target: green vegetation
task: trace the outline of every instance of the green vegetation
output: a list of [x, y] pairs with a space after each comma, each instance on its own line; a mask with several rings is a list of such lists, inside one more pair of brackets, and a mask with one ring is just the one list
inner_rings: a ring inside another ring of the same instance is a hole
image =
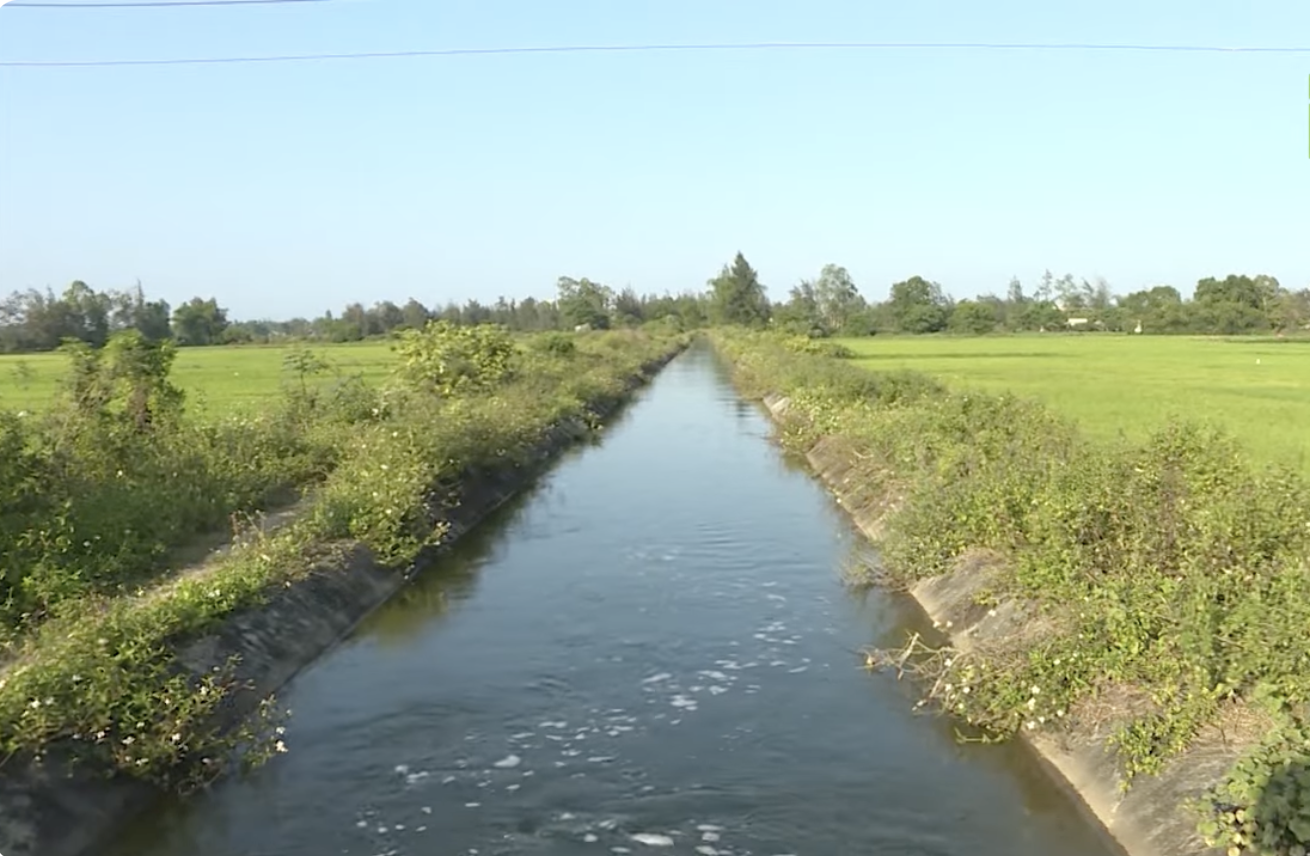
[[892, 500], [882, 545], [886, 578], [906, 584], [950, 571], [963, 556], [980, 552], [1000, 558], [999, 576], [989, 584], [988, 600], [1013, 600], [1031, 610], [1023, 639], [930, 658], [930, 700], [998, 737], [1061, 727], [1073, 717], [1096, 713], [1119, 725], [1115, 738], [1125, 780], [1153, 773], [1194, 741], [1203, 725], [1246, 720], [1259, 745], [1201, 805], [1203, 834], [1235, 854], [1246, 848], [1260, 856], [1302, 854], [1310, 843], [1310, 707], [1310, 645], [1310, 484], [1289, 468], [1254, 466], [1233, 439], [1213, 429], [1176, 421], [1158, 427], [1141, 440], [1090, 440], [1042, 404], [1010, 396], [948, 388], [926, 375], [902, 369], [876, 373], [847, 360], [804, 354], [766, 333], [715, 331], [716, 345], [734, 361], [742, 390], [755, 395], [773, 392], [790, 397], [783, 441], [802, 451], [822, 437], [838, 437], [851, 452], [852, 476]]
[[[132, 329], [112, 335], [102, 349], [75, 343], [62, 357], [68, 366], [52, 400], [36, 414], [0, 416], [0, 758], [54, 752], [95, 766], [187, 789], [218, 774], [237, 747], [248, 762], [285, 748], [271, 708], [243, 728], [227, 729], [215, 714], [242, 692], [233, 663], [204, 675], [192, 675], [175, 659], [180, 644], [356, 544], [389, 566], [405, 569], [423, 549], [444, 539], [443, 515], [472, 473], [531, 465], [527, 455], [562, 420], [580, 418], [592, 425], [596, 410], [619, 401], [645, 365], [678, 347], [676, 336], [620, 331], [517, 340], [504, 328], [433, 323], [402, 337], [386, 378], [379, 382], [360, 374], [333, 377], [329, 358], [310, 350], [182, 350]], [[219, 377], [224, 356], [282, 372], [282, 388], [260, 408], [221, 417], [192, 411], [172, 372], [174, 362], [187, 353], [203, 353]], [[303, 513], [274, 533], [246, 538], [225, 556], [175, 575], [178, 551], [200, 534], [299, 491], [308, 491]]]
[[1218, 424], [1238, 438], [1258, 461], [1310, 469], [1310, 352], [1310, 339], [1020, 335], [978, 338], [930, 337], [883, 337], [835, 340], [855, 352], [857, 364], [872, 370], [911, 369], [930, 374], [955, 390], [1013, 394], [1040, 400], [1057, 412], [1076, 421], [1080, 430], [1094, 440], [1113, 441], [1122, 436], [1142, 442], [1154, 428], [1176, 419]]
[[[290, 354], [310, 349], [328, 364], [326, 372], [340, 379], [358, 376], [372, 385], [385, 381], [394, 364], [393, 340], [340, 344], [296, 343], [262, 346], [178, 348], [170, 372], [170, 381], [185, 393], [189, 411], [219, 414], [237, 409], [251, 413], [275, 405], [283, 395], [289, 367], [284, 363]], [[44, 411], [55, 398], [67, 367], [67, 356], [58, 352], [0, 355], [0, 408], [32, 412]], [[324, 371], [311, 373], [321, 382]]]

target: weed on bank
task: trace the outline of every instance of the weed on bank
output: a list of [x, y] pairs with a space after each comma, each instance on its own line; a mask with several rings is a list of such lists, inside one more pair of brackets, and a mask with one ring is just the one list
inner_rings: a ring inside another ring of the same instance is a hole
[[857, 478], [899, 500], [885, 523], [884, 574], [902, 584], [948, 572], [967, 551], [982, 551], [1002, 558], [1004, 571], [985, 596], [1016, 599], [1033, 607], [1035, 616], [1021, 644], [945, 654], [931, 663], [932, 702], [998, 736], [1060, 728], [1097, 707], [1118, 724], [1114, 738], [1125, 781], [1153, 773], [1190, 746], [1202, 728], [1241, 710], [1258, 725], [1258, 747], [1242, 760], [1200, 805], [1202, 835], [1231, 854], [1295, 856], [1310, 847], [1310, 736], [1306, 715], [1310, 684], [1310, 486], [1293, 470], [1254, 466], [1231, 438], [1184, 423], [1162, 426], [1145, 443], [1093, 444], [1040, 404], [1008, 396], [951, 392], [921, 374], [872, 372], [766, 334], [717, 331], [716, 346], [733, 361], [743, 392], [789, 396], [783, 442], [805, 451], [823, 437], [839, 437], [851, 450]]
[[[555, 424], [572, 417], [593, 421], [596, 408], [621, 400], [646, 365], [680, 347], [679, 339], [627, 331], [513, 338], [500, 327], [458, 327], [437, 322], [400, 338], [393, 378], [380, 386], [353, 377], [322, 383], [323, 362], [308, 351], [288, 354], [288, 382], [282, 398], [261, 414], [216, 421], [193, 417], [169, 377], [172, 349], [123, 333], [102, 350], [74, 349], [58, 402], [40, 417], [0, 416], [0, 620], [6, 643], [0, 673], [0, 763], [21, 763], [46, 754], [185, 790], [210, 780], [235, 759], [254, 764], [287, 747], [273, 707], [239, 728], [223, 728], [217, 715], [242, 690], [233, 662], [196, 676], [177, 663], [179, 644], [212, 629], [235, 611], [253, 606], [351, 544], [362, 544], [384, 564], [402, 569], [447, 533], [435, 521], [464, 484], [487, 470], [519, 465]], [[170, 559], [194, 535], [266, 504], [291, 488], [312, 490], [303, 515], [274, 533], [244, 539], [223, 557], [172, 577]]]

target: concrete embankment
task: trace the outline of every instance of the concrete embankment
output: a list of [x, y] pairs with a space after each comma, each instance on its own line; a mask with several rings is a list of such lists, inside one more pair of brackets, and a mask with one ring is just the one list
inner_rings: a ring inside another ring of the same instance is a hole
[[[413, 566], [403, 571], [381, 566], [364, 546], [346, 543], [304, 575], [274, 591], [260, 607], [233, 613], [214, 632], [181, 642], [177, 661], [194, 676], [204, 674], [235, 657], [239, 658], [237, 678], [254, 689], [239, 695], [221, 715], [225, 725], [236, 722], [346, 636], [356, 625], [477, 524], [539, 477], [561, 453], [595, 433], [582, 417], [553, 424], [530, 451], [528, 465], [508, 465], [463, 473], [454, 500], [435, 501], [429, 510], [433, 525], [448, 527], [440, 544], [426, 551]], [[124, 777], [107, 778], [85, 769], [69, 769], [59, 761], [59, 748], [53, 746], [44, 763], [13, 763], [0, 767], [0, 853], [4, 856], [83, 856], [91, 853], [128, 818], [147, 810], [160, 795], [151, 785]], [[616, 415], [633, 393], [682, 351], [681, 347], [647, 364], [627, 382], [625, 394], [618, 399], [596, 403], [589, 408], [594, 423]]]
[[[1199, 797], [1222, 776], [1250, 743], [1216, 725], [1203, 731], [1186, 752], [1170, 761], [1158, 775], [1138, 777], [1125, 792], [1116, 753], [1108, 741], [1123, 714], [1108, 704], [1105, 709], [1077, 711], [1060, 731], [1023, 732], [1021, 738], [1034, 750], [1058, 784], [1070, 790], [1129, 856], [1209, 856], [1221, 851], [1207, 847], [1197, 831], [1196, 817], [1185, 807], [1188, 801]], [[1013, 598], [983, 607], [977, 601], [1001, 568], [998, 557], [966, 553], [949, 573], [917, 582], [909, 591], [931, 619], [943, 627], [955, 649], [964, 651], [999, 640], [1012, 645], [1030, 629], [1035, 615], [1029, 605]], [[875, 544], [880, 540], [887, 515], [896, 508], [897, 498], [871, 486], [860, 476], [855, 451], [838, 436], [821, 438], [806, 451], [807, 462], [866, 537]], [[789, 398], [772, 394], [762, 399], [773, 420], [781, 426], [788, 422]]]

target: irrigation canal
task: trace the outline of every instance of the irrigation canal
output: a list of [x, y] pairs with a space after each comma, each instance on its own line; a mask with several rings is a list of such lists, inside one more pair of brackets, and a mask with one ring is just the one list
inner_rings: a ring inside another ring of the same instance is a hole
[[884, 593], [853, 596], [840, 585], [839, 569], [861, 542], [824, 490], [768, 442], [769, 424], [758, 408], [739, 399], [713, 353], [701, 344], [674, 361], [595, 445], [571, 452], [538, 486], [492, 519], [283, 692], [281, 702], [294, 710], [287, 736], [290, 751], [250, 777], [226, 781], [184, 803], [166, 803], [139, 820], [109, 850], [110, 856], [261, 856], [654, 853], [954, 856], [1107, 856], [1115, 852], [1023, 748], [956, 743], [952, 722], [915, 713], [912, 686], [863, 669], [854, 651], [867, 644], [895, 644], [923, 620], [910, 602]]

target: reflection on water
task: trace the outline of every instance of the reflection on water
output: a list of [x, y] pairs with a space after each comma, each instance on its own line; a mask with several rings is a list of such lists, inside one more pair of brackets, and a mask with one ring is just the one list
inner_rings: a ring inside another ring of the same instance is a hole
[[561, 854], [664, 851], [706, 854], [927, 854], [1099, 856], [1113, 852], [1023, 750], [956, 743], [952, 721], [914, 715], [912, 686], [862, 669], [858, 648], [902, 641], [909, 630], [932, 631], [908, 601], [879, 592], [851, 596], [839, 583], [839, 568], [866, 548], [821, 489], [765, 441], [769, 426], [757, 410], [736, 398], [711, 354], [697, 348], [674, 363], [611, 430], [603, 444], [576, 453], [365, 623], [348, 642], [301, 676], [283, 697], [297, 711], [288, 737], [292, 752], [248, 779], [228, 781], [188, 805], [167, 804], [126, 833], [114, 855], [325, 854]]

